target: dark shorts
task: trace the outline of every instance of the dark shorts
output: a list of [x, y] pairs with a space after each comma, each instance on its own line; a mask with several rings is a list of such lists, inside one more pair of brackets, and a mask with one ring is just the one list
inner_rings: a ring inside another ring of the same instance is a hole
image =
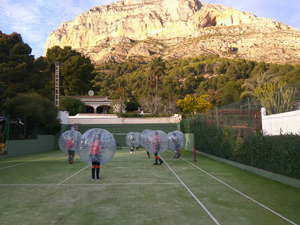
[[68, 150], [68, 154], [70, 155], [74, 155], [75, 154], [75, 150]]

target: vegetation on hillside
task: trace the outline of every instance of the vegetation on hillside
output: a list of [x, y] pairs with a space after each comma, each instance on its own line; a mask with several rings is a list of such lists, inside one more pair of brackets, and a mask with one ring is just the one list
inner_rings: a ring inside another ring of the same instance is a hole
[[[126, 91], [124, 94], [124, 99], [129, 99], [138, 102], [141, 106], [145, 97], [149, 98], [155, 94], [158, 85], [158, 96], [160, 96], [165, 104], [183, 99], [189, 94], [197, 97], [208, 95], [208, 100], [214, 107], [218, 107], [238, 101], [249, 96], [255, 95], [255, 89], [262, 85], [280, 81], [284, 82], [288, 85], [298, 86], [300, 79], [300, 65], [293, 66], [288, 64], [282, 65], [251, 61], [243, 59], [229, 59], [221, 58], [217, 55], [202, 55], [196, 58], [180, 59], [172, 61], [165, 61], [165, 65], [164, 74], [160, 75], [158, 80], [154, 79], [151, 73], [151, 65], [137, 60], [129, 60], [122, 63], [108, 62], [97, 67], [97, 74], [93, 82], [95, 91], [100, 95], [108, 96], [113, 99], [118, 97], [112, 88], [116, 79], [122, 78], [126, 84]], [[299, 99], [299, 95], [296, 95], [296, 99]]]
[[[121, 63], [111, 61], [95, 67], [87, 57], [67, 46], [63, 48], [56, 46], [48, 50], [46, 57], [40, 57], [36, 60], [31, 53], [31, 48], [23, 42], [20, 34], [15, 33], [7, 35], [0, 32], [0, 105], [2, 114], [8, 111], [3, 107], [8, 99], [13, 99], [21, 93], [37, 93], [54, 102], [54, 63], [60, 61], [60, 96], [87, 95], [88, 90], [93, 89], [97, 96], [106, 96], [113, 100], [124, 102], [126, 106], [130, 105], [127, 110], [136, 110], [139, 106], [142, 110], [158, 114], [164, 114], [176, 112], [180, 109], [189, 112], [193, 111], [198, 113], [214, 107], [218, 107], [235, 102], [252, 95], [257, 95], [264, 91], [259, 92], [255, 89], [266, 87], [269, 83], [282, 82], [288, 86], [292, 85], [295, 91], [290, 95], [296, 100], [300, 100], [298, 89], [300, 78], [300, 65], [293, 66], [288, 64], [282, 65], [239, 59], [231, 59], [221, 58], [217, 55], [201, 55], [195, 58], [178, 59], [171, 61], [166, 61], [160, 58], [155, 58], [149, 63], [136, 59], [128, 59]], [[205, 99], [206, 108], [188, 109], [178, 103], [183, 102], [186, 96], [193, 96], [189, 99]], [[78, 106], [74, 103], [74, 114]], [[69, 101], [68, 108], [72, 107]], [[127, 102], [133, 102], [132, 106]]]

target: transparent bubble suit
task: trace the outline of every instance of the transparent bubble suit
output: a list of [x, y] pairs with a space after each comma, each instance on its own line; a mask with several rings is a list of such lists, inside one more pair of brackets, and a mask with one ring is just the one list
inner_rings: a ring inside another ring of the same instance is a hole
[[137, 148], [135, 147], [139, 147], [140, 143], [140, 139], [141, 133], [139, 132], [130, 132], [126, 135], [125, 139], [127, 146]]
[[116, 142], [112, 134], [108, 131], [103, 129], [98, 128], [94, 128], [85, 132], [81, 137], [80, 143], [80, 147], [78, 152], [80, 157], [83, 162], [90, 164], [92, 163], [91, 158], [91, 148], [93, 141], [98, 140], [100, 141], [96, 144], [100, 146], [100, 157], [99, 159], [100, 165], [104, 165], [108, 163], [114, 157], [116, 150]]
[[151, 153], [161, 153], [165, 152], [168, 148], [168, 137], [166, 133], [164, 131], [158, 130], [152, 131], [154, 130], [150, 130], [147, 135], [148, 141], [145, 142], [145, 148]]
[[176, 151], [184, 148], [186, 143], [186, 140], [184, 134], [180, 131], [176, 131], [178, 130], [170, 132], [167, 134], [168, 138], [168, 148], [173, 151]]
[[66, 131], [60, 135], [58, 142], [59, 148], [63, 151], [67, 153], [69, 149], [70, 150], [73, 150], [78, 151], [80, 147], [80, 142], [82, 134], [80, 132], [73, 130], [68, 130]]
[[140, 144], [142, 147], [146, 147], [146, 142], [149, 142], [148, 135], [148, 134], [150, 130], [148, 129], [144, 129], [146, 130], [143, 130], [140, 136]]

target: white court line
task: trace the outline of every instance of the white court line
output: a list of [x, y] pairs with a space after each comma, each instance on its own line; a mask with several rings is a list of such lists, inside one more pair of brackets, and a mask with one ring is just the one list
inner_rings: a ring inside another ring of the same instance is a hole
[[[164, 159], [164, 162], [168, 167], [181, 183], [188, 191], [200, 205], [206, 212], [217, 225], [221, 225], [220, 224], [214, 217], [207, 209], [202, 203], [192, 192], [179, 177], [171, 168]], [[163, 159], [161, 156], [160, 157]]]
[[200, 170], [211, 177], [216, 180], [233, 190], [247, 198], [252, 201], [256, 203], [264, 208], [280, 217], [290, 223], [294, 225], [298, 225], [297, 224], [284, 217], [278, 213], [274, 211], [262, 204], [255, 200], [243, 193], [234, 188], [222, 181], [205, 171], [197, 166], [181, 157], [179, 158], [183, 160], [186, 162], [187, 162]]
[[[9, 166], [0, 168], [0, 170], [10, 168], [16, 166], [22, 165], [34, 162], [42, 160], [49, 158], [52, 158], [58, 156], [58, 155], [54, 155], [52, 156], [47, 156], [49, 157], [42, 158], [35, 160], [27, 162], [16, 164]], [[59, 154], [59, 155], [63, 155], [64, 154]]]
[[[39, 156], [34, 156], [30, 157], [20, 159], [14, 160], [13, 161], [13, 157], [12, 160], [6, 161], [0, 161], [0, 165], [4, 163], [8, 163], [15, 162], [19, 160], [25, 160], [35, 158], [39, 158]], [[5, 157], [7, 158], [2, 158], [4, 159], [11, 158], [9, 157]], [[19, 157], [21, 156], [16, 156]]]
[[59, 185], [71, 178], [79, 173], [87, 168], [91, 166], [92, 165], [89, 165], [87, 166], [74, 174], [64, 180], [57, 184], [58, 185]]
[[[101, 179], [100, 181], [96, 181], [94, 182], [98, 184], [61, 184], [64, 185], [75, 185], [79, 186], [92, 185], [98, 185], [109, 186], [122, 185], [126, 186], [135, 185], [135, 186], [140, 185], [181, 185], [181, 183], [101, 183]], [[97, 183], [98, 182], [100, 183]]]
[[[139, 185], [143, 186], [144, 185], [183, 185], [180, 183], [100, 183], [103, 181], [95, 181], [95, 183], [91, 184], [60, 184], [60, 186], [96, 186], [94, 185], [101, 186], [117, 186], [122, 185], [126, 186], [135, 185], [135, 186]], [[0, 184], [0, 186], [56, 186], [59, 184]]]

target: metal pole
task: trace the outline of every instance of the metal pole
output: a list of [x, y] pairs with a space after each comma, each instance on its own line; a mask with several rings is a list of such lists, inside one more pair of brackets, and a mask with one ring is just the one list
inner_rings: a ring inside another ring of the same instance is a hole
[[[251, 136], [251, 108], [250, 103], [250, 99], [248, 96], [247, 100], [248, 98], [248, 110], [249, 124], [249, 129], [250, 133], [249, 133]], [[252, 150], [252, 148], [250, 153], [251, 155], [251, 165], [254, 166], [253, 157]]]
[[56, 62], [55, 65], [55, 106], [59, 107], [59, 62]]

